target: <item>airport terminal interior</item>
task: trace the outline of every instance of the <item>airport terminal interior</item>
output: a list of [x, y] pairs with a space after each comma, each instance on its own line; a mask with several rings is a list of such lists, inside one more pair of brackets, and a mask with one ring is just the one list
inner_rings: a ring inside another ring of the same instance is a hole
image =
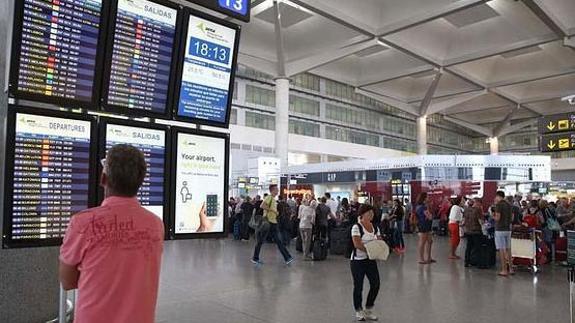
[[[455, 323], [464, 322], [575, 322], [575, 0], [0, 0], [0, 204], [0, 323], [78, 322], [157, 323], [214, 322], [220, 323], [419, 322]], [[164, 229], [140, 231], [144, 219]], [[139, 177], [132, 194], [120, 194], [122, 185], [130, 186]], [[132, 201], [131, 209], [119, 209], [124, 200]], [[70, 286], [68, 271], [76, 275]]]

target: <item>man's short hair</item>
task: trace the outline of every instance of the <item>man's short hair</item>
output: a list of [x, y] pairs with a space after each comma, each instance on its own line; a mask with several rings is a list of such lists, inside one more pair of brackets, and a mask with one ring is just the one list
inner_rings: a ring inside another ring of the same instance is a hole
[[276, 190], [278, 186], [276, 184], [273, 184], [269, 185], [269, 191], [272, 192], [275, 188]]
[[497, 191], [496, 194], [496, 196], [498, 196], [502, 198], [503, 200], [505, 197], [505, 193], [502, 191]]
[[326, 192], [325, 194], [325, 198], [327, 199], [331, 199], [331, 194]]
[[324, 197], [321, 197], [320, 200], [321, 203], [325, 204], [327, 201], [328, 200]]
[[108, 180], [107, 185], [109, 190], [115, 195], [130, 197], [136, 196], [137, 193], [145, 178], [147, 167], [144, 155], [141, 151], [130, 145], [122, 144], [114, 146], [107, 152], [104, 171]]

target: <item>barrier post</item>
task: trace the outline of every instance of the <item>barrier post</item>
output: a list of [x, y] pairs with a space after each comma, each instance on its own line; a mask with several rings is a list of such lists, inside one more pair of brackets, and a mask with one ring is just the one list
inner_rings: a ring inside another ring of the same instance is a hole
[[60, 285], [59, 309], [58, 316], [58, 323], [66, 323], [67, 319], [67, 291], [62, 288]]
[[571, 323], [575, 323], [575, 308], [574, 304], [575, 296], [575, 267], [571, 266], [568, 271], [570, 290], [570, 321]]

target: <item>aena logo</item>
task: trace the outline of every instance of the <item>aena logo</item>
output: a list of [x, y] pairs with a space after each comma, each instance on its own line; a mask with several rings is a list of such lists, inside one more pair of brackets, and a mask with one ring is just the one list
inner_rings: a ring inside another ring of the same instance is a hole
[[214, 33], [216, 32], [215, 29], [208, 27], [203, 23], [205, 22], [202, 22], [198, 24], [197, 27], [198, 28], [205, 34], [208, 32]]

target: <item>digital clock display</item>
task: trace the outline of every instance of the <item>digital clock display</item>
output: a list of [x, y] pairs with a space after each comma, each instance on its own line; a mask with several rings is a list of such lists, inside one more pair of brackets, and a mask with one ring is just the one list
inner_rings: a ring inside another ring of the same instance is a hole
[[216, 125], [226, 125], [228, 111], [230, 103], [231, 92], [233, 88], [232, 72], [235, 67], [234, 62], [235, 47], [237, 43], [238, 29], [221, 23], [191, 14], [188, 22], [186, 42], [181, 78], [177, 115], [181, 117], [203, 121]]

